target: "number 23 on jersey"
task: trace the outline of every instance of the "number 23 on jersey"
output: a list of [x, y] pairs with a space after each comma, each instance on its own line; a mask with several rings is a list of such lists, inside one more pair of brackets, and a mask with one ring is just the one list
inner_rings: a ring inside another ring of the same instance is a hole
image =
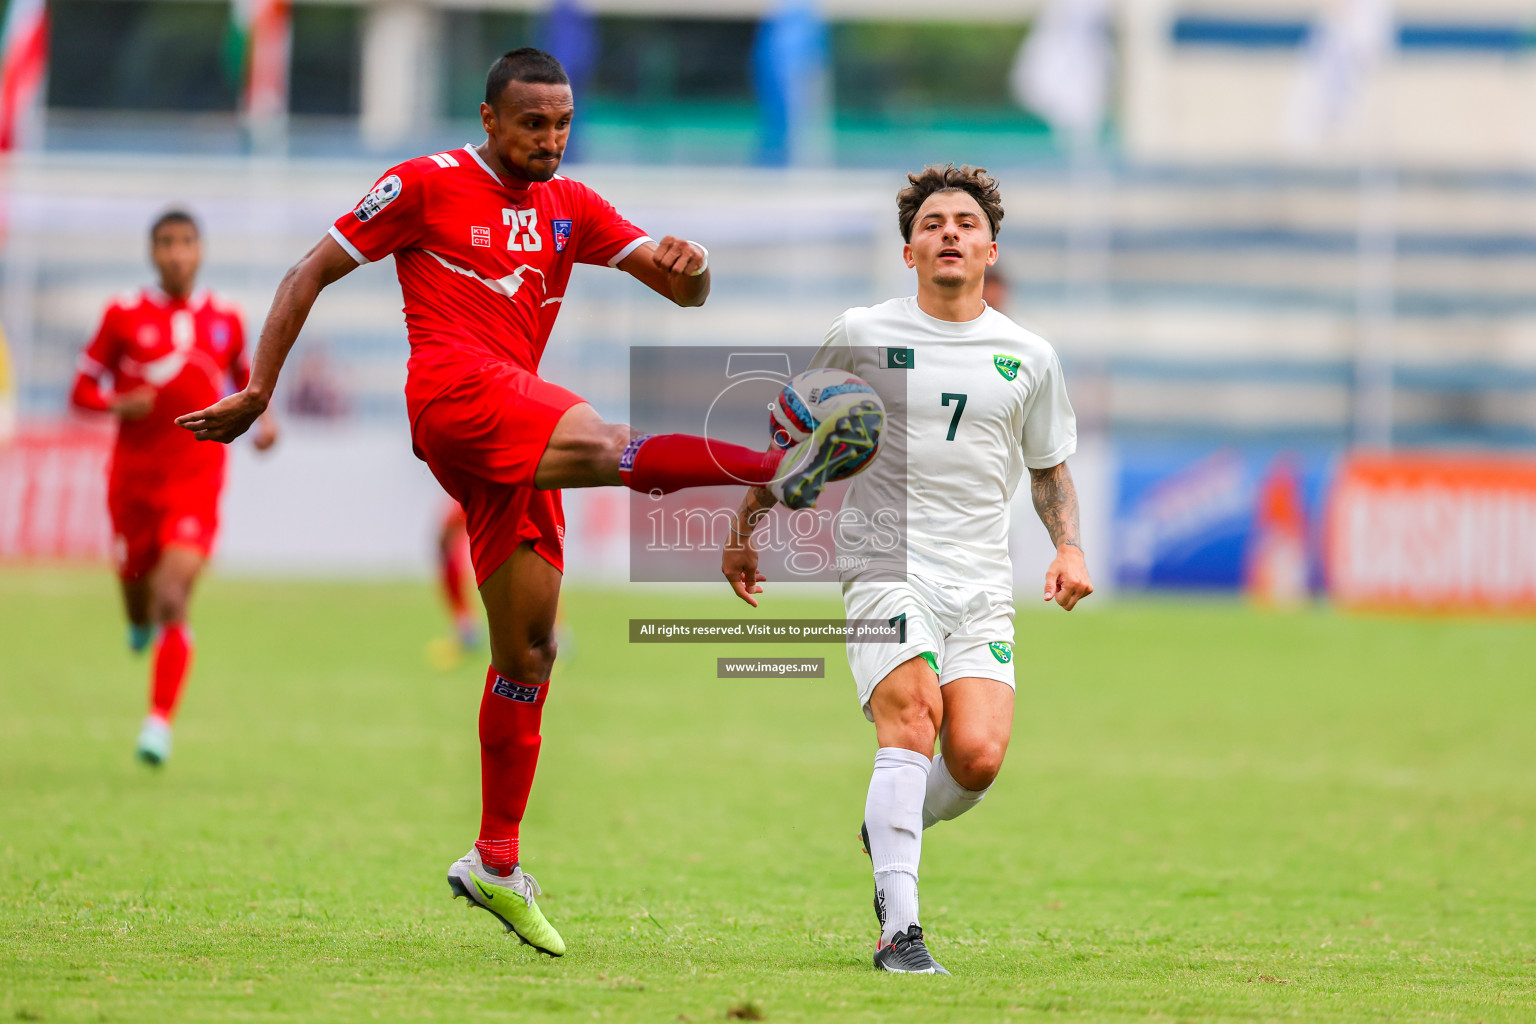
[[537, 229], [538, 210], [534, 209], [519, 210], [502, 209], [503, 225], [510, 228], [507, 244], [508, 251], [541, 251], [543, 246], [542, 239]]

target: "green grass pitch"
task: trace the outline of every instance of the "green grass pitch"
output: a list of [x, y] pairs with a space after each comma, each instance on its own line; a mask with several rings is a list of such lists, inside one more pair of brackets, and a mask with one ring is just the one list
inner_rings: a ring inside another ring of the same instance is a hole
[[[626, 644], [629, 616], [738, 616], [729, 595], [637, 588], [568, 594], [577, 655], [557, 671], [547, 710], [543, 759], [525, 830], [526, 857], [573, 952], [554, 962], [516, 944], [485, 914], [450, 900], [443, 872], [470, 845], [477, 821], [476, 715], [483, 664], [435, 673], [422, 652], [444, 621], [426, 584], [207, 581], [194, 606], [199, 649], [169, 768], [157, 774], [131, 761], [146, 667], [125, 652], [115, 594], [105, 571], [7, 570], [0, 576], [0, 1021], [724, 1021], [1536, 1021], [1536, 629], [1526, 622], [1351, 618], [1323, 611], [1266, 616], [1233, 604], [1124, 601], [1074, 613], [1021, 612], [1018, 631], [1019, 703], [1014, 741], [1000, 783], [978, 811], [926, 834], [923, 921], [949, 979], [875, 975], [869, 870], [855, 838], [874, 746], [837, 647], [827, 647], [827, 680], [776, 682], [715, 679], [720, 653], [812, 653], [813, 649]], [[831, 587], [818, 599], [768, 594], [767, 615], [838, 614]]]

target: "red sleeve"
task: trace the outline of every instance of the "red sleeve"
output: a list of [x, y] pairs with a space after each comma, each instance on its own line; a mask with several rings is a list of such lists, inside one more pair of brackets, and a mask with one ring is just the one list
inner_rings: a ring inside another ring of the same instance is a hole
[[425, 182], [421, 172], [411, 161], [392, 168], [379, 180], [352, 211], [338, 218], [330, 230], [330, 235], [360, 263], [377, 261], [399, 250], [411, 248], [423, 234], [425, 203]]
[[98, 380], [82, 371], [76, 376], [70, 399], [72, 405], [79, 409], [102, 412], [108, 411], [111, 407], [111, 399], [102, 388]]
[[103, 378], [115, 371], [120, 335], [120, 311], [115, 301], [106, 311], [95, 336], [80, 357], [77, 376], [71, 394], [71, 403], [79, 408], [95, 411], [107, 411], [110, 407], [111, 395], [102, 385]]
[[648, 238], [646, 233], [621, 216], [614, 207], [588, 186], [573, 181], [576, 191], [579, 220], [574, 233], [577, 246], [575, 260], [588, 264], [614, 266]]
[[229, 367], [229, 375], [235, 390], [242, 391], [248, 386], [251, 373], [250, 360], [246, 350], [243, 326], [243, 317], [236, 313], [231, 313], [229, 317], [231, 334], [231, 353]]

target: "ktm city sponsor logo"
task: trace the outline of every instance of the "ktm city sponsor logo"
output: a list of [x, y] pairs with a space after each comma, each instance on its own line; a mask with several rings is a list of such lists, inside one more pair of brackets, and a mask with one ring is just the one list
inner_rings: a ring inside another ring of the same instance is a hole
[[492, 693], [516, 702], [533, 704], [537, 702], [541, 686], [529, 686], [511, 681], [498, 674], [497, 678], [492, 688]]

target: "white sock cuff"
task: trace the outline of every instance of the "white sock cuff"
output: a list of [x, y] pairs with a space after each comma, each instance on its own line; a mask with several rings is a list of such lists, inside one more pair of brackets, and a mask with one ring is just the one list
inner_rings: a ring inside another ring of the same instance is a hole
[[941, 786], [950, 791], [952, 796], [957, 799], [978, 800], [988, 792], [989, 786], [979, 790], [970, 790], [960, 785], [949, 771], [941, 753], [932, 759], [931, 774], [936, 777], [933, 785]]
[[915, 881], [919, 878], [917, 866], [903, 863], [888, 863], [873, 871], [874, 877], [878, 880], [885, 874], [904, 874], [909, 876]]
[[941, 821], [954, 819], [972, 808], [984, 798], [989, 789], [970, 790], [963, 787], [955, 781], [941, 755], [934, 759], [927, 781], [923, 811], [923, 828], [929, 828]]
[[877, 749], [874, 765], [875, 769], [886, 768], [912, 767], [920, 769], [926, 777], [932, 766], [930, 758], [918, 752], [898, 747], [882, 747]]

